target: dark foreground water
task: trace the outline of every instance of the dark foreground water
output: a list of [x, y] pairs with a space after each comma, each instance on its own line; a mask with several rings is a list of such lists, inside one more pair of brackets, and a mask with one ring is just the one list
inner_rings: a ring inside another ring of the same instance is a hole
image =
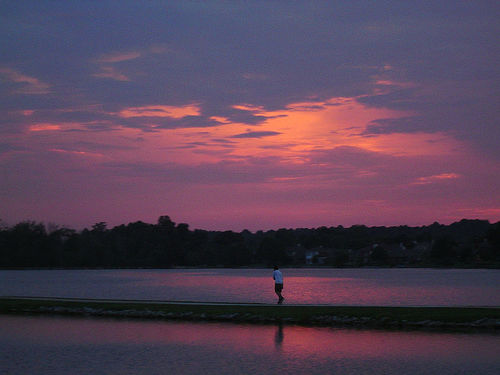
[[[275, 297], [271, 269], [185, 269], [181, 270], [40, 270], [0, 271], [0, 296], [31, 296], [130, 299], [177, 300], [220, 302], [249, 302], [274, 303]], [[385, 269], [283, 269], [285, 302], [301, 304], [381, 305], [458, 306], [462, 305], [487, 306], [500, 306], [500, 270]]]
[[371, 374], [407, 374], [467, 374], [500, 375], [500, 335], [380, 331], [282, 326], [239, 325], [235, 324], [120, 320], [35, 316], [0, 316], [0, 373], [12, 375], [62, 374], [121, 374], [274, 374]]

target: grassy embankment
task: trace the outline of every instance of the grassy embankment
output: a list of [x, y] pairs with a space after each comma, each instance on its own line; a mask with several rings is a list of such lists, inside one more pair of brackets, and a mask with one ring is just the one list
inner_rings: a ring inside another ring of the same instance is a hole
[[355, 306], [287, 305], [211, 303], [189, 303], [150, 301], [127, 301], [43, 298], [13, 298], [0, 298], [0, 313], [7, 314], [30, 313], [76, 315], [127, 317], [166, 319], [207, 320], [245, 322], [273, 323], [280, 322], [294, 324], [340, 326], [361, 326], [389, 328], [442, 328], [455, 329], [470, 328], [500, 330], [500, 307], [401, 307]]

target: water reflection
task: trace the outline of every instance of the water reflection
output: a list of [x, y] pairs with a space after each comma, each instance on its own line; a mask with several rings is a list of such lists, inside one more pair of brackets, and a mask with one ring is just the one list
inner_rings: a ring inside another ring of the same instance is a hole
[[278, 323], [280, 324], [276, 325], [275, 338], [275, 345], [276, 349], [280, 350], [281, 349], [284, 338], [283, 325], [282, 323]]
[[[274, 285], [271, 269], [212, 269], [208, 270], [54, 270], [32, 271], [0, 271], [0, 295], [39, 296], [132, 299], [177, 300], [275, 303]], [[500, 306], [500, 270], [375, 269], [283, 269], [286, 292], [286, 304], [386, 305], [430, 305], [443, 306], [464, 305]]]
[[317, 328], [280, 325], [270, 326], [226, 324], [73, 318], [0, 316], [0, 369], [6, 374], [138, 374], [201, 374], [274, 374], [278, 373], [297, 374], [411, 374], [498, 374], [500, 369], [498, 351], [500, 336], [484, 334], [459, 334], [412, 332], [397, 332]]

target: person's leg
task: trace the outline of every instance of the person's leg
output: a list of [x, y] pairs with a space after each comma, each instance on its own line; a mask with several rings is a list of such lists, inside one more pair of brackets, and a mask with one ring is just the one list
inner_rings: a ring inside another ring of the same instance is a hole
[[275, 291], [279, 298], [278, 300], [278, 304], [281, 304], [284, 299], [284, 298], [281, 293], [283, 288], [282, 284], [276, 284], [275, 289]]

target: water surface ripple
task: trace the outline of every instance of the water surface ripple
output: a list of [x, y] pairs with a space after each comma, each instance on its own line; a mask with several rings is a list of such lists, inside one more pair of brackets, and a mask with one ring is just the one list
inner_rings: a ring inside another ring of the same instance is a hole
[[[160, 300], [214, 302], [243, 302], [274, 303], [276, 297], [273, 289], [272, 270], [264, 269], [170, 269], [160, 270], [0, 270], [0, 296], [28, 296]], [[397, 306], [500, 306], [500, 270], [467, 269], [463, 270], [433, 269], [282, 269], [284, 277], [284, 294], [287, 303], [304, 304], [366, 305]]]
[[448, 375], [467, 374], [496, 375], [500, 373], [500, 359], [498, 352], [500, 336], [492, 334], [461, 334], [418, 332], [399, 332], [263, 325], [245, 325], [226, 323], [208, 323], [123, 320], [34, 316], [0, 316], [0, 373], [13, 375], [30, 374], [72, 375], [129, 374], [215, 374], [219, 375], [232, 374], [331, 374], [410, 375], [431, 374]]

